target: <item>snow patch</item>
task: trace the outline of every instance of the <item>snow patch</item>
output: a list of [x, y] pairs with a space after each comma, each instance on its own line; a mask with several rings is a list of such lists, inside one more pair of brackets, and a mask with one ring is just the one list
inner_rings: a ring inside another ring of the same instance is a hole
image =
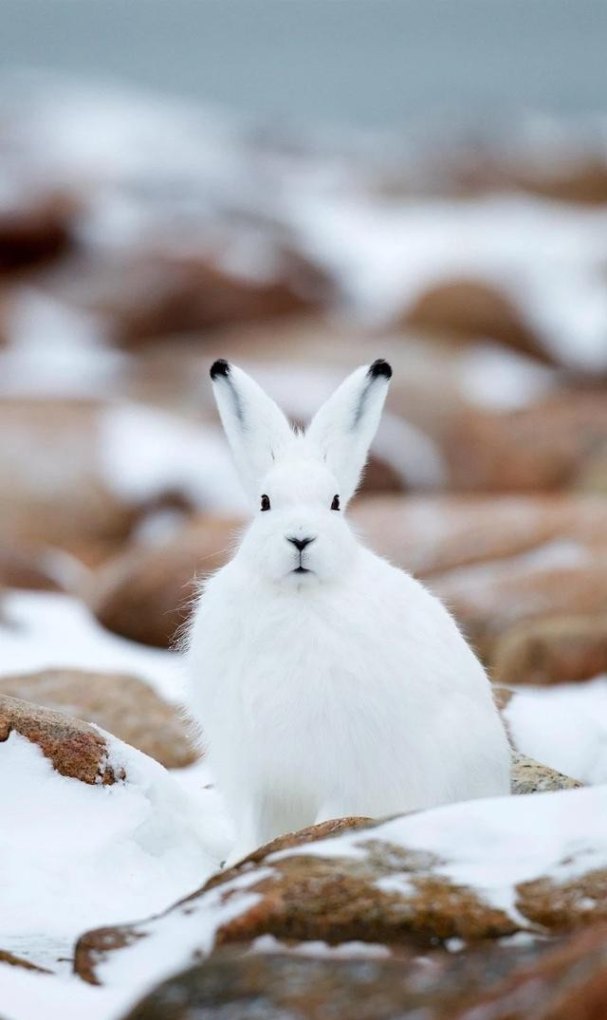
[[0, 619], [0, 675], [23, 674], [50, 668], [75, 668], [131, 674], [148, 683], [162, 696], [173, 702], [181, 700], [184, 688], [184, 675], [181, 657], [177, 653], [151, 648], [119, 637], [103, 629], [80, 601], [63, 594], [14, 590], [3, 593], [2, 602], [3, 615]]
[[492, 343], [484, 343], [471, 346], [463, 351], [457, 363], [461, 387], [465, 398], [472, 404], [493, 411], [513, 411], [529, 406], [548, 394], [556, 388], [558, 377], [554, 371], [508, 349]]
[[67, 947], [86, 929], [109, 923], [125, 922], [144, 913], [161, 911], [202, 884], [219, 862], [211, 857], [205, 843], [204, 820], [181, 787], [160, 764], [106, 734], [110, 763], [124, 767], [128, 778], [110, 786], [90, 785], [58, 774], [38, 746], [14, 731], [0, 746], [0, 800], [3, 822], [0, 838], [0, 946], [6, 947], [15, 936], [35, 935], [64, 939]]
[[[156, 984], [179, 969], [184, 968], [211, 951], [218, 929], [255, 906], [262, 899], [258, 893], [247, 892], [249, 886], [271, 874], [270, 869], [260, 869], [238, 876], [227, 885], [216, 887], [200, 898], [184, 903], [163, 918], [157, 926], [153, 920], [137, 926], [137, 930], [144, 936], [118, 952], [112, 953], [95, 968], [101, 983], [128, 987], [133, 981], [134, 973], [141, 980]], [[230, 895], [237, 892], [242, 895]]]
[[102, 476], [111, 490], [124, 500], [135, 503], [152, 502], [167, 493], [178, 493], [197, 508], [216, 511], [238, 512], [247, 505], [222, 434], [219, 429], [185, 421], [164, 411], [142, 405], [127, 404], [113, 406], [102, 413], [100, 423], [100, 455]]
[[367, 958], [385, 958], [391, 956], [391, 951], [389, 947], [381, 944], [356, 941], [347, 941], [334, 946], [320, 940], [313, 940], [291, 945], [281, 941], [274, 936], [269, 934], [257, 937], [251, 944], [249, 953], [279, 953], [319, 958], [340, 959]]
[[538, 687], [515, 688], [515, 694], [503, 712], [517, 749], [570, 776], [588, 784], [607, 784], [607, 675], [581, 683]]

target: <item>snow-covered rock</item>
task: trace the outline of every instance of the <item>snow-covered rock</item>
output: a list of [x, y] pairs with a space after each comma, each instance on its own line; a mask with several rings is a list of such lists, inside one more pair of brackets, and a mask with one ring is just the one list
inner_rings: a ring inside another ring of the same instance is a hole
[[278, 851], [214, 877], [199, 894], [160, 917], [126, 927], [88, 933], [79, 942], [76, 959], [77, 971], [89, 980], [121, 984], [132, 971], [163, 976], [208, 953], [217, 942], [243, 941], [265, 934], [301, 940], [321, 940], [331, 943], [354, 939], [389, 944], [407, 942], [412, 937], [430, 943], [455, 937], [468, 941], [512, 935], [518, 932], [543, 933], [566, 931], [607, 917], [604, 889], [607, 878], [607, 786], [534, 795], [467, 802], [408, 815], [329, 838]]
[[46, 670], [0, 677], [0, 703], [3, 695], [20, 699], [94, 724], [154, 758], [168, 768], [178, 768], [192, 764], [199, 757], [192, 736], [177, 707], [163, 699], [143, 681], [127, 673], [88, 670], [51, 668]]

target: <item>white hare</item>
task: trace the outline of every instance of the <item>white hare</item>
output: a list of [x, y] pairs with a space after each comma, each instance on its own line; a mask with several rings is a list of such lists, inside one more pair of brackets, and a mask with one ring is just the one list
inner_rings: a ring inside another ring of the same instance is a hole
[[222, 360], [213, 363], [211, 376], [222, 422], [236, 463], [253, 503], [254, 517], [232, 560], [205, 582], [191, 627], [188, 652], [190, 709], [202, 727], [212, 768], [236, 824], [237, 840], [232, 861], [282, 833], [343, 815], [382, 816], [466, 799], [509, 793], [510, 754], [507, 739], [484, 671], [444, 606], [417, 581], [358, 543], [343, 513], [357, 486], [378, 425], [391, 376], [391, 367], [382, 359], [354, 371], [319, 410], [305, 434], [293, 430], [278, 407], [246, 373]]

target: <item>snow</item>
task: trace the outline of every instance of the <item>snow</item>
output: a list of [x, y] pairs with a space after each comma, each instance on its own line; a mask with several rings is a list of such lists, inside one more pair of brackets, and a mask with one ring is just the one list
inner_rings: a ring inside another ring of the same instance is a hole
[[503, 293], [532, 329], [536, 330], [545, 349], [571, 368], [602, 372], [607, 366], [607, 294], [603, 281], [603, 266], [607, 258], [607, 210], [577, 207], [519, 195], [499, 195], [463, 200], [409, 201], [386, 203], [346, 192], [342, 194], [307, 194], [290, 212], [308, 248], [322, 262], [331, 267], [363, 317], [376, 324], [389, 323], [395, 316], [404, 316], [422, 294], [442, 282], [455, 279], [475, 279]]
[[81, 601], [66, 595], [53, 593], [13, 590], [2, 594], [3, 615], [0, 621], [0, 676], [27, 673], [49, 668], [79, 668], [100, 671], [111, 671], [131, 674], [148, 683], [169, 701], [179, 701], [183, 692], [183, 673], [181, 659], [176, 653], [152, 648], [126, 640], [103, 629]]
[[43, 1017], [49, 1020], [101, 1020], [120, 1020], [137, 998], [137, 993], [121, 988], [98, 988], [85, 984], [76, 977], [59, 980], [50, 976], [32, 973], [0, 962], [0, 998], [4, 1020], [38, 1020]]
[[[88, 928], [127, 920], [162, 910], [200, 886], [220, 862], [209, 853], [205, 837], [205, 818], [194, 798], [189, 798], [179, 784], [159, 763], [107, 735], [110, 764], [125, 769], [127, 778], [110, 786], [90, 785], [58, 774], [38, 746], [14, 731], [0, 746], [0, 799], [4, 824], [0, 836], [0, 946], [11, 949], [12, 939], [44, 935], [51, 945], [63, 945], [67, 955], [75, 939]], [[34, 961], [44, 965], [54, 962], [43, 959]]]
[[589, 784], [607, 784], [607, 676], [600, 676], [592, 680], [575, 684], [561, 684], [552, 686], [515, 688], [515, 693], [504, 712], [515, 745], [522, 752], [572, 777]]
[[313, 940], [293, 945], [283, 942], [272, 935], [266, 934], [253, 940], [249, 952], [254, 953], [288, 953], [293, 955], [342, 959], [363, 958], [384, 958], [392, 956], [389, 946], [358, 941], [346, 941], [334, 946], [319, 940]]
[[522, 355], [493, 343], [473, 344], [463, 351], [457, 366], [463, 394], [471, 404], [494, 411], [511, 411], [523, 408], [546, 396], [556, 388], [558, 376], [555, 371], [537, 363]]
[[226, 886], [220, 886], [205, 893], [204, 897], [183, 905], [168, 914], [157, 924], [153, 920], [136, 926], [139, 933], [147, 936], [136, 940], [119, 952], [97, 965], [96, 973], [102, 984], [127, 987], [133, 983], [133, 975], [137, 975], [139, 980], [153, 984], [209, 953], [213, 946], [217, 930], [256, 905], [261, 898], [259, 894], [248, 891], [248, 886], [271, 874], [270, 869], [261, 868], [253, 872], [240, 875], [230, 882], [230, 896], [226, 897]]
[[134, 404], [123, 404], [108, 408], [100, 418], [100, 453], [102, 477], [111, 490], [124, 499], [135, 503], [152, 501], [167, 493], [178, 492], [194, 506], [212, 511], [237, 512], [247, 505], [234, 469], [225, 440], [219, 429], [189, 422], [155, 408]]

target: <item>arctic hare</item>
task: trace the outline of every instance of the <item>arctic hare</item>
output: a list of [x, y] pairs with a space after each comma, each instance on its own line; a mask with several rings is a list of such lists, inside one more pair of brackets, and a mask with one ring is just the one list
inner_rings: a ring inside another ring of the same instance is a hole
[[189, 635], [188, 661], [190, 708], [202, 727], [215, 777], [235, 821], [237, 841], [232, 861], [284, 832], [343, 815], [383, 816], [460, 800], [509, 793], [510, 748], [484, 671], [445, 607], [416, 580], [361, 545], [343, 514], [358, 484], [380, 418], [392, 371], [383, 359], [355, 370], [320, 409], [305, 433], [293, 430], [279, 408], [245, 372], [221, 359], [210, 368], [215, 397], [235, 462], [251, 499], [254, 516], [232, 560], [204, 583]]

